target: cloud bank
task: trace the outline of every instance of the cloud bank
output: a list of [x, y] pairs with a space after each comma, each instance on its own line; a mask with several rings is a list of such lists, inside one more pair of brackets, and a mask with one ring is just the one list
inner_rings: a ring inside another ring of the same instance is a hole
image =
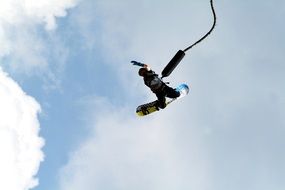
[[[2, 68], [10, 72], [18, 72], [30, 75], [37, 74], [44, 78], [55, 82], [56, 78], [51, 70], [50, 55], [54, 53], [58, 55], [57, 60], [64, 60], [64, 50], [60, 45], [59, 40], [54, 40], [50, 35], [56, 28], [56, 18], [63, 17], [67, 14], [67, 9], [74, 7], [77, 1], [73, 0], [52, 0], [48, 1], [42, 0], [0, 0], [0, 98], [0, 148], [1, 152], [0, 163], [0, 189], [13, 190], [27, 190], [37, 186], [38, 180], [34, 177], [37, 173], [44, 154], [41, 150], [44, 144], [44, 140], [39, 135], [40, 125], [38, 119], [38, 114], [40, 111], [40, 106], [34, 98], [26, 94], [17, 83], [4, 72]], [[56, 65], [56, 70], [61, 65]], [[52, 44], [56, 47], [51, 48]]]
[[43, 140], [39, 135], [39, 131], [40, 125], [37, 116], [40, 111], [40, 105], [32, 98], [24, 93], [17, 83], [16, 83], [10, 78], [0, 69], [0, 124], [0, 148], [1, 152], [0, 161], [0, 179], [1, 177], [0, 185], [0, 189], [19, 190], [27, 190], [34, 187], [39, 183], [35, 176], [39, 168], [40, 161], [43, 161], [43, 153], [41, 149], [44, 144]]

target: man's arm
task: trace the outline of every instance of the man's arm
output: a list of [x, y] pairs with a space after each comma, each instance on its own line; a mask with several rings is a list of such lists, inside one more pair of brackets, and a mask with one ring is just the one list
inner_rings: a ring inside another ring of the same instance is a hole
[[148, 71], [151, 70], [149, 66], [146, 64], [135, 61], [131, 61], [131, 64], [132, 62], [134, 66], [135, 65], [140, 66], [147, 69]]

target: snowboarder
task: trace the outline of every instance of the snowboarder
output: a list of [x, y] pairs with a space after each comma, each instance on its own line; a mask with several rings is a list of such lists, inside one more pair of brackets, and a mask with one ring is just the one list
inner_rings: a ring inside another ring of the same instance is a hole
[[171, 98], [176, 98], [180, 96], [180, 92], [170, 87], [163, 82], [155, 72], [151, 70], [149, 66], [146, 64], [135, 61], [131, 61], [132, 64], [133, 62], [133, 65], [141, 66], [143, 68], [140, 68], [138, 74], [143, 77], [144, 82], [146, 86], [148, 86], [151, 90], [152, 92], [156, 94], [158, 100], [155, 101], [155, 105], [157, 110], [159, 110], [159, 108], [164, 109], [166, 106], [166, 97]]

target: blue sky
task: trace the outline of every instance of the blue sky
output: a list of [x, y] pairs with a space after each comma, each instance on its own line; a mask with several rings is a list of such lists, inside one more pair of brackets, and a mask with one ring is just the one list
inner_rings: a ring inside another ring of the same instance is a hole
[[186, 47], [197, 40], [208, 31], [212, 23], [212, 18], [209, 1], [146, 1], [127, 0], [120, 2], [113, 0], [85, 0], [35, 1], [25, 1], [0, 1], [0, 101], [1, 105], [0, 136], [0, 145], [2, 152], [0, 160], [1, 176], [0, 189], [21, 190], [34, 189], [38, 190], [121, 189], [162, 189], [237, 190], [241, 189], [260, 190], [271, 189], [280, 190], [285, 188], [283, 177], [285, 173], [284, 135], [285, 131], [285, 99], [284, 32], [283, 19], [285, 15], [285, 3], [281, 0], [240, 2], [234, 1], [214, 1], [218, 19], [216, 28], [207, 39], [188, 52], [182, 62], [167, 80], [173, 86], [186, 82], [191, 88], [189, 95], [164, 110], [144, 118], [138, 118], [134, 113], [137, 105], [153, 100], [155, 96], [143, 84], [137, 73], [138, 68], [131, 65], [130, 61], [135, 60], [147, 63], [159, 73], [177, 51]]

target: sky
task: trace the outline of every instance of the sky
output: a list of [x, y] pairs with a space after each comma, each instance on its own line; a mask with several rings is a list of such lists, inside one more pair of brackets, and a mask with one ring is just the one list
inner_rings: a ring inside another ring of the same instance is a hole
[[281, 190], [285, 189], [285, 154], [284, 149], [285, 119], [285, 75], [284, 54], [285, 44], [283, 19], [285, 15], [285, 2], [280, 0], [264, 1], [251, 0], [246, 2], [229, 0], [214, 1], [217, 17], [217, 26], [208, 38], [187, 52], [183, 60], [168, 78], [164, 79], [173, 87], [186, 82], [190, 87], [189, 95], [170, 105], [165, 109], [145, 117], [136, 117], [135, 110], [137, 106], [154, 100], [155, 96], [143, 83], [137, 72], [139, 68], [131, 65], [131, 59], [149, 64], [158, 74], [178, 50], [186, 48], [205, 34], [210, 28], [213, 21], [209, 0], [182, 0], [178, 1], [128, 0], [121, 1], [111, 0], [52, 0], [48, 1], [38, 0], [0, 0], [0, 145], [1, 149], [0, 166], [0, 189], [19, 190], [115, 190], [158, 190], [188, 189], [211, 190], [266, 190], [270, 189]]

